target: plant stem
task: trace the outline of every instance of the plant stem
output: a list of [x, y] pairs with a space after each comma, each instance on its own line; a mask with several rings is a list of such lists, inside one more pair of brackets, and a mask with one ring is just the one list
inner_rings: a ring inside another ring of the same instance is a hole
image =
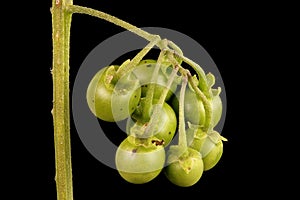
[[169, 52], [168, 57], [171, 61], [171, 62], [176, 63], [179, 68], [180, 74], [181, 72], [184, 77], [187, 76], [188, 80], [194, 90], [196, 94], [201, 100], [205, 109], [205, 117], [206, 115], [205, 123], [203, 129], [203, 131], [207, 131], [209, 129], [211, 121], [212, 115], [212, 108], [208, 98], [210, 94], [208, 92], [208, 86], [205, 74], [202, 68], [191, 60], [182, 55], [177, 55], [179, 56], [188, 64], [193, 67], [197, 69], [197, 73], [202, 74], [199, 78], [199, 83], [201, 79], [202, 80], [202, 84], [204, 90], [207, 91], [206, 96], [203, 90], [203, 93], [202, 91], [194, 81], [192, 76], [190, 72], [182, 67], [174, 58], [172, 54], [175, 52]]
[[165, 99], [170, 88], [173, 82], [177, 72], [178, 72], [179, 67], [177, 66], [176, 65], [174, 69], [173, 67], [173, 70], [170, 76], [166, 86], [163, 91], [158, 101], [156, 106], [155, 106], [149, 122], [149, 124], [146, 130], [145, 129], [145, 134], [148, 135], [153, 135], [154, 128], [157, 123], [158, 123], [159, 117], [157, 117], [161, 115], [160, 112], [162, 112], [163, 109], [163, 105], [165, 101]]
[[179, 47], [179, 46], [176, 45], [173, 41], [169, 40], [168, 41], [168, 46], [170, 46], [174, 51], [175, 53], [176, 51], [176, 55], [180, 55], [183, 56], [183, 52], [182, 51]]
[[69, 49], [71, 20], [72, 14], [66, 12], [64, 8], [68, 5], [73, 4], [72, 0], [52, 0], [52, 29], [53, 51], [53, 66], [52, 70], [53, 86], [53, 109], [52, 111], [54, 127], [54, 137], [56, 174], [55, 178], [57, 191], [57, 200], [73, 200], [72, 172], [71, 159], [70, 130], [69, 86]]
[[184, 56], [178, 55], [179, 57], [183, 59], [184, 63], [185, 62], [193, 68], [196, 72], [198, 74], [199, 84], [198, 84], [200, 89], [201, 89], [207, 98], [209, 98], [211, 97], [209, 91], [209, 89], [206, 76], [205, 73], [201, 67], [196, 63], [190, 59]]
[[157, 104], [162, 105], [163, 105], [163, 104], [165, 101], [167, 95], [174, 81], [176, 75], [179, 69], [179, 66], [177, 65], [176, 64], [172, 71], [169, 77], [169, 79], [166, 85], [166, 88], [165, 86], [160, 97], [157, 103]]
[[191, 74], [189, 72], [188, 74], [189, 82], [194, 90], [196, 94], [201, 100], [203, 104], [205, 111], [205, 123], [203, 129], [203, 131], [207, 131], [209, 129], [212, 118], [212, 109], [211, 104], [205, 95], [198, 87], [194, 81]]
[[173, 66], [177, 66], [178, 67], [178, 71], [183, 75], [181, 76], [187, 76], [187, 73], [190, 72], [179, 64], [181, 63], [177, 63], [179, 62], [174, 58], [174, 54], [175, 52], [168, 50], [167, 49], [167, 54], [168, 58], [173, 65]]
[[184, 110], [184, 106], [185, 92], [187, 84], [187, 77], [185, 76], [183, 76], [182, 80], [182, 84], [180, 92], [179, 101], [179, 133], [178, 144], [183, 150], [187, 149], [187, 142], [185, 128]]
[[119, 68], [116, 73], [114, 78], [117, 80], [125, 74], [127, 73], [137, 66], [138, 64], [149, 51], [160, 41], [160, 38], [157, 34], [152, 41], [151, 41], [130, 61], [130, 63], [124, 66]]
[[156, 85], [159, 72], [161, 65], [162, 62], [161, 62], [164, 56], [164, 51], [161, 51], [156, 62], [155, 67], [154, 69], [151, 77], [150, 84], [148, 84], [148, 89], [145, 98], [145, 106], [143, 109], [143, 114], [145, 118], [147, 117], [148, 119], [148, 114], [149, 114], [151, 110], [153, 105], [153, 101], [154, 93]]
[[[68, 4], [67, 9], [70, 13], [77, 13], [90, 15], [105, 20], [123, 28], [134, 33], [139, 36], [151, 42], [152, 41], [158, 36], [151, 34], [133, 25], [118, 18], [103, 12], [94, 9], [76, 5], [69, 5]], [[160, 47], [160, 43], [158, 43], [157, 46]]]

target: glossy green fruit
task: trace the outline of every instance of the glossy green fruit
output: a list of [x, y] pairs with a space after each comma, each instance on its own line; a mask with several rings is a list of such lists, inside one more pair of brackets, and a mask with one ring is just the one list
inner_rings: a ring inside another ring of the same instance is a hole
[[224, 142], [220, 141], [219, 142], [215, 144], [215, 145], [208, 153], [208, 154], [203, 157], [204, 169], [206, 171], [214, 167], [220, 160], [222, 156], [223, 152], [223, 143]]
[[200, 179], [203, 173], [203, 162], [200, 153], [194, 149], [188, 148], [186, 152], [182, 155], [178, 157], [171, 154], [168, 157], [168, 164], [164, 170], [165, 174], [169, 181], [178, 186], [184, 187], [188, 187], [193, 185], [197, 183]]
[[201, 153], [204, 165], [204, 171], [208, 170], [212, 168], [218, 163], [222, 156], [223, 152], [223, 141], [227, 141], [227, 139], [221, 136], [218, 132], [214, 131], [210, 131], [209, 133], [203, 132], [201, 128], [190, 128], [192, 127], [188, 128], [186, 132], [187, 136], [187, 140], [189, 147], [196, 150]]
[[152, 180], [159, 175], [162, 170], [164, 166], [165, 160], [165, 151], [162, 145], [158, 144], [161, 142], [157, 138], [153, 137], [146, 139], [143, 141], [139, 139], [132, 136], [128, 136], [120, 145], [117, 150], [115, 158], [115, 161], [117, 169], [122, 178], [131, 183], [136, 184], [141, 184], [146, 183]]
[[[203, 103], [199, 97], [192, 90], [187, 88], [185, 95], [184, 106], [185, 120], [193, 124], [202, 125], [206, 124], [205, 123], [205, 116], [206, 118], [205, 109]], [[210, 100], [209, 101], [211, 105], [212, 109], [212, 113], [211, 126], [212, 128], [216, 126], [220, 120], [222, 115], [222, 101], [219, 95], [216, 95]], [[176, 94], [173, 98], [171, 104], [173, 108], [177, 115], [178, 115], [178, 98], [175, 97], [179, 97], [179, 92], [176, 92]]]
[[141, 89], [138, 87], [139, 85], [137, 78], [132, 74], [127, 75], [121, 78], [114, 83], [110, 82], [113, 76], [112, 74], [117, 70], [118, 66], [110, 66], [104, 68], [97, 72], [90, 82], [88, 86], [86, 96], [88, 105], [92, 113], [99, 118], [105, 121], [112, 122], [123, 120], [128, 117], [133, 113], [137, 106], [139, 102], [141, 94]]
[[222, 107], [223, 109], [222, 101], [219, 95], [215, 96], [214, 96], [211, 102], [212, 108], [212, 122], [211, 120], [212, 127], [215, 127], [219, 122], [221, 118], [222, 114], [222, 109], [223, 111]]

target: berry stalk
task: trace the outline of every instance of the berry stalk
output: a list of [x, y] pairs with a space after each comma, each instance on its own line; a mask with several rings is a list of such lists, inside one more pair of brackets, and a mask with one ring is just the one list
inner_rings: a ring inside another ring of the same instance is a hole
[[178, 129], [179, 133], [178, 144], [184, 151], [187, 149], [187, 143], [185, 127], [184, 110], [184, 100], [185, 92], [187, 84], [188, 81], [186, 76], [183, 76], [182, 80], [182, 84], [180, 92], [179, 101], [179, 131]]

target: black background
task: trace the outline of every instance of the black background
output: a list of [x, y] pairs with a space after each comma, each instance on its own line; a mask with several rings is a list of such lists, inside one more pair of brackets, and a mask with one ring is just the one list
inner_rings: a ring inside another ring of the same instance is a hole
[[[280, 154], [271, 144], [271, 134], [265, 127], [266, 121], [272, 108], [268, 104], [270, 99], [264, 98], [259, 93], [266, 90], [266, 76], [262, 75], [266, 71], [269, 58], [266, 52], [270, 41], [268, 29], [277, 21], [267, 13], [269, 7], [258, 4], [220, 4], [214, 1], [209, 4], [193, 1], [178, 2], [174, 1], [141, 1], [136, 4], [130, 1], [116, 1], [74, 0], [74, 4], [85, 6], [106, 12], [139, 27], [161, 27], [176, 30], [191, 37], [204, 47], [216, 64], [221, 74], [226, 88], [227, 102], [226, 122], [221, 134], [229, 140], [224, 145], [224, 153], [218, 165], [211, 170], [205, 173], [197, 184], [188, 188], [182, 188], [172, 185], [162, 174], [149, 183], [141, 185], [135, 185], [125, 182], [115, 170], [104, 165], [94, 158], [86, 149], [78, 137], [75, 127], [71, 118], [71, 136], [73, 175], [74, 199], [99, 199], [105, 197], [114, 198], [121, 194], [125, 197], [146, 197], [175, 196], [181, 193], [199, 198], [215, 198], [219, 197], [232, 198], [256, 197], [262, 194], [270, 194], [274, 190], [282, 176], [279, 170], [282, 166], [276, 157]], [[50, 72], [52, 64], [51, 16], [50, 12], [51, 4], [49, 0], [33, 11], [25, 10], [24, 15], [29, 16], [27, 30], [17, 28], [25, 37], [25, 44], [20, 47], [19, 51], [24, 53], [24, 58], [12, 60], [13, 62], [22, 61], [18, 66], [24, 66], [20, 72], [22, 83], [17, 85], [18, 95], [22, 97], [25, 106], [20, 115], [25, 123], [16, 128], [22, 128], [18, 143], [21, 148], [21, 157], [16, 159], [18, 169], [14, 173], [20, 189], [24, 189], [21, 195], [35, 199], [56, 199], [54, 147], [52, 117], [50, 112], [52, 108], [52, 80]], [[90, 16], [74, 14], [71, 28], [70, 83], [71, 92], [78, 68], [92, 49], [107, 38], [125, 30], [112, 24]], [[268, 87], [269, 94], [274, 91]], [[24, 73], [28, 74], [24, 80]]]

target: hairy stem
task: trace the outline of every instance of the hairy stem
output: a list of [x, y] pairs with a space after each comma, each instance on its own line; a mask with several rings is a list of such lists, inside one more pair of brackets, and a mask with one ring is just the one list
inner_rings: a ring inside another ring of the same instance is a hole
[[177, 66], [178, 67], [178, 71], [183, 75], [181, 76], [187, 76], [187, 74], [189, 71], [180, 65], [176, 59], [174, 57], [174, 53], [176, 53], [168, 50], [166, 51], [168, 51], [167, 54], [168, 58], [173, 65], [173, 66]]
[[[118, 18], [101, 11], [96, 10], [91, 8], [84, 7], [76, 5], [69, 5], [67, 8], [67, 10], [71, 13], [77, 13], [90, 15], [105, 20], [123, 28], [134, 33], [139, 36], [151, 42], [152, 41], [158, 36], [149, 33], [133, 25]], [[158, 42], [157, 46], [160, 47], [160, 45]]]
[[167, 83], [167, 85], [164, 89], [157, 103], [151, 116], [149, 124], [145, 132], [145, 134], [149, 135], [153, 135], [154, 128], [155, 126], [158, 122], [159, 118], [158, 116], [160, 116], [160, 112], [162, 112], [164, 102], [168, 92], [173, 82], [177, 72], [178, 72], [178, 66], [175, 66], [175, 67], [172, 72]]
[[171, 61], [171, 62], [176, 63], [179, 68], [179, 72], [184, 76], [187, 76], [188, 78], [188, 82], [190, 83], [196, 94], [201, 100], [202, 101], [204, 106], [206, 119], [205, 118], [205, 123], [203, 129], [205, 131], [207, 131], [209, 129], [212, 118], [212, 108], [210, 103], [208, 99], [209, 95], [208, 90], [209, 89], [207, 83], [205, 74], [201, 67], [189, 59], [184, 56], [179, 55], [183, 60], [189, 62], [188, 64], [192, 64], [195, 66], [193, 67], [199, 68], [198, 71], [204, 77], [200, 78], [202, 77], [198, 78], [201, 79], [203, 84], [202, 85], [206, 92], [208, 93], [202, 92], [202, 91], [194, 81], [192, 76], [190, 72], [182, 67], [183, 66], [179, 65], [175, 58], [173, 57], [173, 53], [175, 53], [169, 52], [168, 57]]
[[211, 97], [209, 91], [209, 89], [206, 76], [204, 70], [196, 63], [190, 59], [184, 56], [178, 55], [180, 58], [195, 70], [197, 74], [199, 79], [199, 83], [198, 85], [201, 90], [205, 95], [208, 99], [209, 98]]
[[73, 200], [72, 172], [71, 159], [70, 130], [69, 86], [69, 45], [70, 39], [71, 13], [66, 12], [64, 8], [68, 5], [73, 4], [72, 0], [52, 0], [52, 29], [53, 51], [53, 66], [52, 70], [53, 86], [53, 109], [52, 111], [54, 127], [55, 156], [56, 176], [55, 176], [57, 192], [57, 200]]
[[151, 109], [153, 102], [154, 93], [155, 89], [155, 85], [156, 85], [159, 72], [161, 66], [162, 60], [164, 56], [164, 51], [161, 51], [156, 62], [154, 70], [151, 77], [150, 84], [149, 83], [148, 88], [145, 99], [145, 109], [147, 112]]
[[179, 69], [179, 66], [177, 65], [176, 64], [172, 71], [169, 77], [169, 79], [166, 86], [163, 90], [158, 102], [158, 104], [162, 105], [165, 101], [167, 95], [170, 89], [172, 84], [173, 84], [175, 77]]
[[207, 131], [209, 129], [212, 118], [212, 109], [211, 104], [203, 92], [199, 89], [197, 85], [194, 81], [191, 74], [189, 72], [188, 74], [189, 82], [191, 85], [196, 94], [201, 100], [203, 104], [205, 110], [205, 114], [206, 118], [205, 119], [205, 123], [203, 129], [203, 131]]
[[173, 41], [169, 40], [168, 41], [168, 46], [169, 46], [176, 52], [176, 56], [177, 55], [183, 56], [183, 52], [182, 51], [179, 47], [179, 46], [176, 45]]
[[185, 92], [187, 84], [187, 77], [185, 76], [183, 76], [181, 90], [180, 89], [179, 104], [179, 132], [178, 145], [184, 149], [184, 150], [187, 149], [187, 142], [185, 128], [184, 110], [184, 102]]
[[120, 67], [116, 73], [116, 75], [115, 77], [117, 80], [125, 74], [130, 71], [134, 69], [147, 53], [160, 41], [160, 38], [157, 34], [155, 38], [151, 41], [130, 61], [130, 63], [122, 67]]

